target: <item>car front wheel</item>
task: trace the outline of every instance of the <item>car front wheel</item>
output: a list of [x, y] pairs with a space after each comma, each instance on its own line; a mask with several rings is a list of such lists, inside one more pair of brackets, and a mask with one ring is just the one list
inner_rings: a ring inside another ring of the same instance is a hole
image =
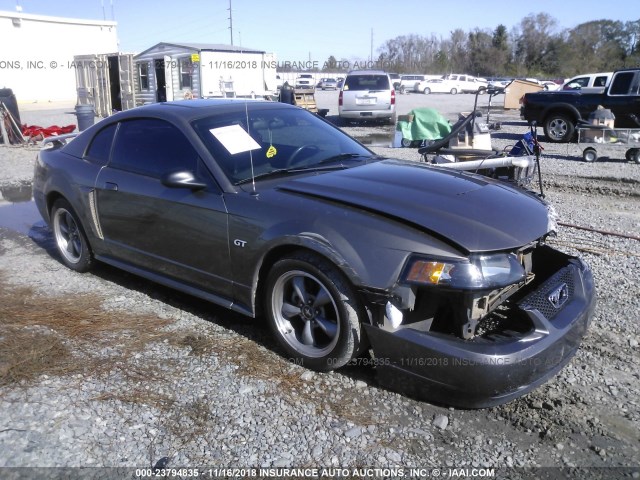
[[63, 262], [68, 268], [80, 272], [86, 272], [93, 266], [93, 255], [89, 243], [78, 218], [75, 212], [69, 203], [63, 199], [58, 199], [54, 204], [51, 210], [52, 227], [56, 246]]
[[455, 88], [453, 88], [450, 90], [450, 94], [452, 95], [456, 95], [458, 92], [459, 91]]
[[572, 120], [567, 115], [559, 113], [552, 113], [547, 118], [544, 124], [544, 133], [551, 142], [561, 143], [565, 143], [570, 141], [573, 135], [575, 127]]
[[429, 88], [427, 87], [425, 87], [423, 91], [423, 94], [430, 94], [431, 92]]
[[311, 253], [302, 252], [277, 261], [269, 272], [266, 289], [266, 311], [271, 328], [279, 342], [292, 357], [301, 361], [304, 367], [319, 371], [329, 371], [343, 366], [360, 351], [362, 343], [362, 328], [358, 313], [360, 308], [354, 292], [347, 280], [329, 262]]

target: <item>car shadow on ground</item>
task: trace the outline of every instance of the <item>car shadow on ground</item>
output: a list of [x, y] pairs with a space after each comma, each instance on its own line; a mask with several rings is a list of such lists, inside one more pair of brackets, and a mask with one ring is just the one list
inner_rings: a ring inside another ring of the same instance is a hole
[[[278, 356], [273, 358], [266, 358], [267, 362], [272, 363], [273, 374], [276, 378], [279, 372], [287, 372], [297, 363], [294, 359], [290, 359], [272, 335], [266, 319], [262, 316], [252, 318], [204, 300], [162, 285], [101, 262], [97, 262], [89, 274], [128, 290], [140, 293], [180, 311], [185, 312], [206, 322], [211, 323], [228, 330], [259, 346], [263, 347]], [[350, 364], [339, 369], [335, 372], [356, 381], [364, 381], [367, 385], [378, 387], [372, 362], [368, 361], [370, 355], [367, 350], [361, 357], [361, 361], [356, 359]], [[65, 268], [58, 254], [52, 233], [47, 226], [33, 226], [28, 234], [31, 240]], [[237, 356], [235, 352], [224, 357]], [[306, 370], [300, 370], [300, 375]]]

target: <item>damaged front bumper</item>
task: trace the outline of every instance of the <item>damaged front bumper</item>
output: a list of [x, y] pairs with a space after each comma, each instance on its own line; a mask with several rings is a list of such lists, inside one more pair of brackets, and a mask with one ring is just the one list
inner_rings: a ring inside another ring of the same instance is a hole
[[505, 331], [466, 340], [442, 333], [417, 330], [409, 326], [392, 331], [365, 324], [366, 331], [376, 357], [376, 369], [380, 384], [392, 389], [440, 403], [465, 408], [483, 408], [505, 403], [532, 390], [552, 377], [566, 365], [576, 352], [592, 318], [596, 299], [593, 277], [589, 267], [576, 257], [517, 302], [517, 308], [528, 317], [531, 327], [527, 332]]

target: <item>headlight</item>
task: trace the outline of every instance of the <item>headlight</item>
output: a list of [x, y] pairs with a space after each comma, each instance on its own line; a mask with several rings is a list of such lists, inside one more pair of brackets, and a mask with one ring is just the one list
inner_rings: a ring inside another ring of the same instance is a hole
[[460, 261], [455, 261], [432, 259], [421, 257], [415, 257], [410, 260], [404, 270], [402, 278], [406, 282], [414, 284], [440, 286], [463, 289], [490, 289], [504, 287], [522, 281], [525, 277], [525, 270], [513, 254], [499, 253], [501, 254], [473, 255], [468, 260]]

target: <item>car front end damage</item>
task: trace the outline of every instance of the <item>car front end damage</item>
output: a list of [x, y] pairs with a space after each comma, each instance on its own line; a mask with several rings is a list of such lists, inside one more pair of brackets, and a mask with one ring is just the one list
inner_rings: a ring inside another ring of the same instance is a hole
[[524, 394], [543, 383], [561, 370], [576, 352], [593, 315], [596, 297], [592, 273], [584, 262], [541, 243], [533, 243], [516, 251], [471, 256], [465, 263], [415, 256], [409, 259], [393, 292], [365, 292], [372, 305], [372, 324], [364, 325], [374, 353], [378, 379], [381, 385], [432, 401], [465, 408], [482, 408], [504, 403]]

